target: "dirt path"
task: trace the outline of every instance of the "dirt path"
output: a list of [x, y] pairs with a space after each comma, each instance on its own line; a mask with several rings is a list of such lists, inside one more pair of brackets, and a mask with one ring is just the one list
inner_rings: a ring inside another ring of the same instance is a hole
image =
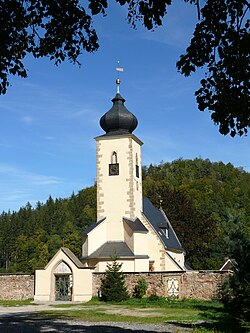
[[[38, 312], [48, 310], [62, 310], [89, 309], [96, 309], [98, 308], [108, 313], [120, 313], [124, 315], [145, 316], [151, 315], [148, 313], [143, 313], [142, 309], [127, 309], [116, 306], [77, 306], [62, 308], [53, 307], [56, 304], [45, 303], [37, 305], [31, 305], [11, 307], [6, 307], [0, 306], [0, 333], [42, 333], [46, 332], [61, 333], [119, 333], [141, 333], [145, 332], [149, 333], [158, 332], [173, 333], [192, 332], [192, 329], [168, 324], [150, 324], [128, 323], [106, 322], [96, 323], [83, 321], [63, 319], [64, 320], [50, 319], [41, 319], [37, 314]], [[152, 315], [156, 316], [155, 309], [150, 309], [153, 310]]]

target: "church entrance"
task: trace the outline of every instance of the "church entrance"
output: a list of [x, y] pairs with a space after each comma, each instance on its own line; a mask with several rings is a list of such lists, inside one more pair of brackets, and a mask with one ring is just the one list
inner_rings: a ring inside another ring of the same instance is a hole
[[71, 275], [56, 275], [55, 278], [55, 300], [58, 301], [71, 301], [72, 299], [72, 282]]
[[71, 301], [72, 299], [72, 272], [69, 266], [63, 261], [62, 261], [56, 268], [54, 272], [55, 280], [55, 301]]

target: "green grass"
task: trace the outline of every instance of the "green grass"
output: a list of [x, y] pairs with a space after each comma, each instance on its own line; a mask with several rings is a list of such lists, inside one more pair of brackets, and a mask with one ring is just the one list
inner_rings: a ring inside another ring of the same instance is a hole
[[146, 298], [139, 299], [131, 298], [125, 301], [117, 302], [106, 302], [100, 301], [98, 297], [93, 297], [90, 301], [83, 303], [65, 303], [53, 305], [51, 306], [58, 308], [69, 308], [79, 306], [83, 307], [96, 306], [112, 306], [117, 305], [126, 308], [172, 308], [179, 309], [196, 308], [205, 310], [206, 308], [211, 309], [222, 309], [223, 307], [222, 303], [217, 301], [188, 300], [167, 299], [162, 297], [158, 297], [157, 299], [151, 298], [150, 297]]
[[[57, 310], [46, 311], [40, 312], [40, 316], [48, 318], [73, 319], [86, 321], [99, 322], [105, 321], [120, 322], [153, 323], [158, 323], [162, 324], [170, 323], [175, 325], [180, 328], [185, 327], [189, 327], [193, 333], [238, 333], [242, 331], [235, 324], [234, 319], [224, 312], [223, 305], [217, 301], [176, 300], [160, 298], [155, 299], [151, 298], [137, 299], [131, 299], [121, 302], [108, 302], [110, 303], [100, 302], [98, 298], [94, 298], [87, 303], [75, 304], [62, 304], [61, 307], [65, 307], [63, 311]], [[74, 306], [82, 307], [75, 309]], [[72, 308], [67, 309], [68, 305]]]
[[0, 300], [0, 306], [9, 307], [23, 306], [28, 305], [32, 305], [33, 299], [28, 299], [24, 300]]

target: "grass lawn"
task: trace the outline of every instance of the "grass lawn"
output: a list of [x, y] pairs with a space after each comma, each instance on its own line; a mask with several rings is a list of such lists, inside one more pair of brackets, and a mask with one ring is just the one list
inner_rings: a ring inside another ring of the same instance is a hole
[[23, 306], [28, 305], [32, 305], [33, 299], [28, 299], [24, 300], [0, 300], [0, 306], [9, 307]]
[[[90, 302], [79, 304], [65, 304], [55, 305], [57, 310], [43, 311], [38, 315], [48, 318], [73, 319], [87, 321], [100, 322], [104, 321], [121, 322], [151, 323], [164, 324], [170, 323], [180, 327], [190, 327], [190, 332], [199, 333], [217, 333], [222, 332], [235, 333], [241, 332], [234, 322], [233, 318], [224, 312], [223, 305], [217, 301], [167, 300], [163, 298], [154, 299], [149, 297], [141, 299], [130, 299], [119, 303], [111, 302], [110, 303], [100, 302], [97, 298], [93, 298]], [[62, 307], [62, 310], [57, 309]]]

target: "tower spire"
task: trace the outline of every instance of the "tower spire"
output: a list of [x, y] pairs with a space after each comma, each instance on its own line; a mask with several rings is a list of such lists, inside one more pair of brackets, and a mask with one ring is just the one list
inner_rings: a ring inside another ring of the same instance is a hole
[[117, 91], [116, 91], [118, 95], [120, 92], [120, 79], [119, 75], [120, 77], [119, 73], [124, 71], [124, 68], [122, 67], [120, 67], [120, 61], [117, 61], [117, 65], [116, 69], [117, 73], [116, 85]]

